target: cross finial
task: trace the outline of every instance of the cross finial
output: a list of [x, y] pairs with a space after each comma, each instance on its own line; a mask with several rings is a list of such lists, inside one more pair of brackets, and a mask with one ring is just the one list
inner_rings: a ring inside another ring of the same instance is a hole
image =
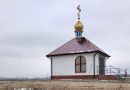
[[79, 4], [77, 8], [78, 12], [78, 21], [80, 18], [80, 13], [81, 11], [80, 6]]

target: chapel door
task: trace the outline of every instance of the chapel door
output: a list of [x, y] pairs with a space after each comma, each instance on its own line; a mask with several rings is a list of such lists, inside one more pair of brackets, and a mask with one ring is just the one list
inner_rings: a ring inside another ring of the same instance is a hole
[[105, 75], [105, 61], [104, 57], [99, 57], [99, 75]]

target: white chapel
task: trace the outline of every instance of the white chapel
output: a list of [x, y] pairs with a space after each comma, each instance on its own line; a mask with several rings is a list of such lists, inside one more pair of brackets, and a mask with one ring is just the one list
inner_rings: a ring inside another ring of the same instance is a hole
[[106, 62], [107, 60], [110, 56], [94, 44], [86, 38], [82, 36], [84, 26], [81, 22], [80, 19], [80, 15], [81, 9], [80, 11], [80, 6], [77, 7], [78, 11], [78, 20], [74, 27], [75, 29], [75, 37], [61, 46], [59, 47], [55, 50], [48, 54], [47, 56], [51, 61], [51, 79], [94, 79], [98, 77], [100, 75], [104, 75], [105, 77], [105, 70]]

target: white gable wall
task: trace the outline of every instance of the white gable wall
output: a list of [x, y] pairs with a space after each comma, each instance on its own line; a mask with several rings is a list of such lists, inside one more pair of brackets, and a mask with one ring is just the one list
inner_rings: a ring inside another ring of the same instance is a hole
[[[78, 54], [73, 55], [69, 55], [55, 56], [52, 57], [52, 76], [68, 75], [93, 75], [93, 57], [95, 53], [88, 53], [86, 54], [80, 54], [76, 55]], [[84, 56], [86, 59], [86, 73], [75, 73], [75, 61], [76, 57], [78, 57], [79, 56]], [[95, 67], [99, 66], [98, 65], [98, 61], [99, 63], [98, 58], [99, 60], [98, 56], [99, 56], [97, 53], [95, 60]], [[97, 75], [97, 69], [94, 70], [96, 70], [95, 72]]]

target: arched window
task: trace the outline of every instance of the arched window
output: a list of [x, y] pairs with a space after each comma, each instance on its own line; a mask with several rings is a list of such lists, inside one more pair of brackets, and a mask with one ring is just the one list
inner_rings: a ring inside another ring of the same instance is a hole
[[75, 60], [75, 73], [79, 73], [86, 72], [86, 61], [85, 57], [81, 56], [78, 56]]

